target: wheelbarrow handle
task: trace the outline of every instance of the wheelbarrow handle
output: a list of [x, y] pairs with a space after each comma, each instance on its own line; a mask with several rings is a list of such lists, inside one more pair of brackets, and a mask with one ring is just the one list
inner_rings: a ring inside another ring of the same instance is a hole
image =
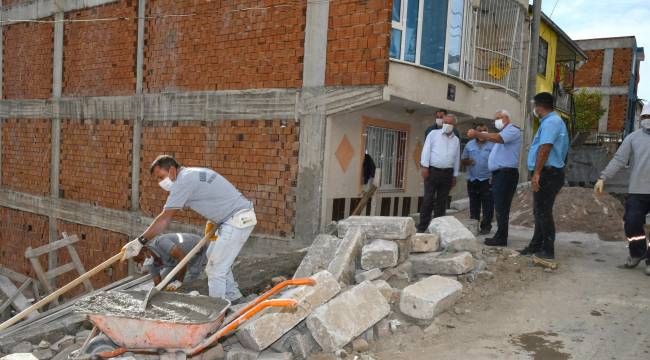
[[230, 320], [238, 318], [260, 303], [279, 292], [283, 289], [288, 286], [314, 286], [316, 283], [314, 279], [310, 278], [299, 278], [297, 279], [292, 279], [286, 280], [276, 285], [272, 288], [259, 297], [255, 299], [249, 303], [241, 309], [237, 311], [233, 314], [227, 317]]
[[255, 305], [249, 310], [219, 330], [214, 334], [207, 338], [194, 348], [187, 352], [187, 355], [192, 356], [202, 351], [210, 345], [227, 335], [239, 327], [243, 323], [267, 307], [280, 307], [295, 308], [298, 304], [297, 300], [291, 299], [273, 299], [262, 301]]

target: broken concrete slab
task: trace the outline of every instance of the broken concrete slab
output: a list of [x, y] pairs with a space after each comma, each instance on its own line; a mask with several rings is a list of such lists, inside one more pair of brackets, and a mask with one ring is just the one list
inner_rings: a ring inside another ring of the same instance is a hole
[[410, 260], [413, 265], [413, 271], [417, 274], [459, 275], [467, 273], [475, 269], [476, 265], [476, 261], [470, 253], [465, 251], [454, 253], [437, 252], [431, 253], [415, 254], [411, 256]]
[[366, 238], [364, 232], [356, 227], [346, 232], [338, 247], [334, 256], [327, 269], [334, 277], [338, 281], [342, 281], [348, 284], [352, 283], [356, 268], [356, 260]]
[[454, 251], [468, 251], [474, 254], [478, 253], [480, 250], [480, 245], [476, 237], [457, 219], [453, 216], [444, 216], [442, 217], [434, 218], [431, 222], [427, 230], [429, 232], [439, 236], [442, 248]]
[[226, 360], [256, 360], [259, 356], [259, 352], [244, 348], [241, 344], [232, 345], [226, 354]]
[[355, 274], [355, 279], [356, 283], [361, 283], [365, 281], [370, 281], [378, 279], [383, 275], [383, 273], [380, 269], [376, 268], [374, 268], [374, 269], [366, 271], [358, 272]]
[[408, 217], [364, 216], [351, 216], [346, 219], [338, 222], [337, 226], [339, 237], [343, 236], [349, 229], [357, 227], [363, 230], [369, 240], [380, 239], [393, 240], [408, 239], [411, 235], [415, 234], [415, 223], [412, 218]]
[[333, 352], [341, 348], [360, 335], [390, 313], [390, 306], [384, 297], [372, 283], [365, 282], [351, 288], [315, 310], [306, 320], [307, 326], [315, 340], [325, 352]]
[[293, 299], [298, 300], [298, 306], [290, 311], [280, 308], [267, 308], [242, 325], [236, 333], [237, 339], [245, 346], [256, 351], [264, 350], [307, 317], [312, 311], [332, 298], [340, 292], [339, 282], [328, 271], [322, 271], [310, 277], [317, 283], [313, 286], [303, 286], [292, 288], [278, 294], [278, 298]]
[[330, 263], [333, 260], [339, 245], [341, 243], [341, 239], [335, 236], [323, 234], [319, 234], [310, 247], [307, 253], [300, 264], [294, 275], [294, 279], [297, 278], [308, 277], [322, 270], [327, 270]]
[[440, 239], [438, 234], [430, 233], [416, 233], [410, 238], [411, 246], [411, 252], [413, 253], [430, 252], [434, 252], [439, 250], [440, 244]]
[[425, 320], [431, 320], [437, 315], [445, 311], [452, 306], [461, 297], [462, 291], [462, 284], [457, 281], [434, 275], [407, 287], [403, 290], [400, 302], [400, 311], [406, 315], [416, 319]]
[[382, 269], [398, 265], [397, 264], [398, 258], [398, 246], [395, 242], [381, 239], [377, 239], [364, 246], [363, 246], [361, 254], [361, 268], [365, 270], [370, 270], [376, 268]]

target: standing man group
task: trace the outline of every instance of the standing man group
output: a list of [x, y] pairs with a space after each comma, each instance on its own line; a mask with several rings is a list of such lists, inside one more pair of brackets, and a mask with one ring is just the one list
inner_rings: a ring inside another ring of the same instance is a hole
[[648, 252], [649, 243], [644, 230], [647, 216], [650, 212], [650, 104], [645, 104], [642, 110], [640, 128], [627, 136], [614, 156], [602, 173], [595, 186], [596, 193], [602, 194], [605, 182], [616, 174], [620, 169], [629, 164], [631, 168], [631, 175], [629, 181], [628, 195], [625, 206], [624, 225], [624, 231], [629, 243], [629, 256], [627, 260], [621, 267], [630, 269], [635, 268], [645, 257], [646, 261], [645, 273], [650, 276], [650, 258]]
[[419, 232], [425, 232], [431, 220], [432, 212], [434, 217], [444, 216], [446, 212], [447, 201], [450, 191], [456, 184], [456, 178], [459, 174], [460, 152], [460, 141], [453, 131], [456, 120], [455, 115], [446, 115], [441, 129], [433, 130], [427, 135], [421, 155], [421, 173], [424, 180], [424, 196], [420, 213], [420, 222], [417, 228]]
[[469, 138], [492, 142], [494, 145], [488, 157], [488, 167], [492, 177], [492, 190], [497, 222], [497, 231], [493, 237], [485, 239], [485, 244], [491, 246], [507, 246], [509, 223], [509, 216], [512, 200], [516, 191], [519, 175], [518, 171], [520, 150], [522, 141], [521, 136], [521, 130], [511, 122], [509, 113], [505, 110], [498, 110], [495, 115], [495, 127], [500, 133], [479, 132], [473, 129], [469, 130], [467, 134]]
[[[480, 221], [480, 234], [484, 235], [491, 233], [494, 205], [493, 196], [491, 186], [491, 173], [488, 167], [488, 160], [494, 144], [483, 139], [476, 138], [468, 142], [465, 147], [462, 156], [461, 164], [469, 168], [467, 185], [470, 207], [470, 218]], [[487, 134], [487, 126], [483, 124], [479, 124], [474, 127], [475, 131], [483, 134]], [[481, 209], [483, 216], [481, 219]]]

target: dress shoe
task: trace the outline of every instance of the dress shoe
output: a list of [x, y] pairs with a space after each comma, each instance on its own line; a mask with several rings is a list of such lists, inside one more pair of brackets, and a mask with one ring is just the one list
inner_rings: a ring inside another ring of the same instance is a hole
[[621, 265], [617, 266], [620, 268], [625, 269], [632, 269], [636, 267], [641, 261], [645, 257], [628, 257], [625, 263]]
[[534, 256], [545, 260], [554, 260], [555, 258], [554, 253], [544, 250], [543, 250], [535, 253]]
[[503, 240], [492, 238], [486, 238], [484, 242], [485, 245], [490, 246], [503, 246], [503, 247], [507, 246], [507, 240]]

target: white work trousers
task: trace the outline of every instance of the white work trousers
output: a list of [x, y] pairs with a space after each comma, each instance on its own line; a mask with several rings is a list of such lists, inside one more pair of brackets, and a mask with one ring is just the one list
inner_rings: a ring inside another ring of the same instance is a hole
[[220, 297], [232, 301], [242, 297], [232, 272], [232, 265], [253, 230], [254, 225], [241, 229], [235, 227], [224, 222], [221, 226], [218, 232], [218, 240], [210, 242], [207, 251], [207, 262], [205, 270], [208, 278], [209, 296], [214, 297]]

